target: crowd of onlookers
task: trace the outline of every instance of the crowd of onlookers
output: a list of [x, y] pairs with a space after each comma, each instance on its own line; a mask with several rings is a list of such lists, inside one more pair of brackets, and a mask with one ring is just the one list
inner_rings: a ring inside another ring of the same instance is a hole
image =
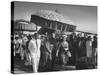
[[49, 33], [41, 34], [36, 33], [33, 35], [27, 35], [23, 34], [16, 36], [14, 36], [13, 45], [14, 43], [14, 56], [20, 56], [20, 59], [25, 61], [24, 65], [32, 65], [33, 67], [33, 72], [38, 72], [38, 70], [47, 70], [52, 68], [57, 65], [65, 66], [68, 65], [76, 65], [77, 70], [78, 69], [95, 68], [97, 65], [97, 35], [94, 35], [92, 39], [91, 36], [81, 36], [81, 34], [76, 35], [74, 34], [68, 35], [67, 33], [63, 33], [60, 35], [55, 33], [47, 34]]

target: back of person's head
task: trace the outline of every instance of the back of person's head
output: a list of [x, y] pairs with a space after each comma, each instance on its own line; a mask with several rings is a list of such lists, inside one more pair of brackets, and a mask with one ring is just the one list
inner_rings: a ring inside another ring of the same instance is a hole
[[97, 40], [97, 36], [93, 36], [93, 39], [96, 40]]
[[88, 35], [87, 40], [91, 40], [91, 36], [89, 36]]
[[77, 34], [77, 37], [80, 38], [81, 36], [81, 34]]
[[70, 38], [71, 39], [73, 39], [73, 35], [71, 33]]
[[31, 35], [29, 35], [27, 36], [28, 40], [31, 40], [32, 39]]
[[18, 37], [15, 37], [16, 40], [18, 40]]
[[38, 33], [34, 33], [33, 38], [37, 39], [38, 37]]

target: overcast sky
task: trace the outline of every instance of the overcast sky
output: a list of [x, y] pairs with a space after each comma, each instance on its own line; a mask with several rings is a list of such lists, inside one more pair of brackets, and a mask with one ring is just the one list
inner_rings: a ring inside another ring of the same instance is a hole
[[56, 10], [56, 9], [62, 14], [65, 16], [68, 16], [73, 22], [77, 27], [77, 30], [85, 31], [95, 33], [97, 33], [97, 7], [95, 6], [87, 6], [73, 5], [69, 5], [65, 4], [67, 5], [52, 4], [36, 3], [20, 2], [15, 2], [14, 11], [14, 20], [15, 20], [21, 19], [30, 20], [31, 14], [34, 14], [36, 11], [41, 10]]

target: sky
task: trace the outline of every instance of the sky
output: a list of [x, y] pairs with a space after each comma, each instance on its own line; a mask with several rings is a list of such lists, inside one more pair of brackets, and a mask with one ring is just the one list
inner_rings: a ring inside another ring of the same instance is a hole
[[75, 5], [71, 5], [65, 4], [67, 5], [63, 4], [51, 4], [41, 3], [25, 2], [15, 2], [14, 7], [14, 20], [24, 19], [30, 21], [31, 15], [35, 13], [36, 11], [41, 10], [51, 10], [55, 11], [57, 9], [59, 12], [60, 13], [65, 16], [69, 17], [73, 22], [75, 26], [77, 26], [76, 30], [84, 31], [86, 32], [97, 33], [97, 7], [95, 6], [91, 6]]

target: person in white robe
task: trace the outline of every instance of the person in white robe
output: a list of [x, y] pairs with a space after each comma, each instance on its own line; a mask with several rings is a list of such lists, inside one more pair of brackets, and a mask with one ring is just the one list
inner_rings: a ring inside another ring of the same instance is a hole
[[87, 39], [86, 44], [86, 56], [91, 58], [92, 56], [92, 43], [90, 35]]
[[30, 52], [31, 59], [33, 70], [33, 72], [38, 72], [39, 63], [40, 57], [40, 51], [41, 41], [37, 36], [37, 34], [34, 34], [34, 35], [30, 41], [29, 44], [28, 48]]

